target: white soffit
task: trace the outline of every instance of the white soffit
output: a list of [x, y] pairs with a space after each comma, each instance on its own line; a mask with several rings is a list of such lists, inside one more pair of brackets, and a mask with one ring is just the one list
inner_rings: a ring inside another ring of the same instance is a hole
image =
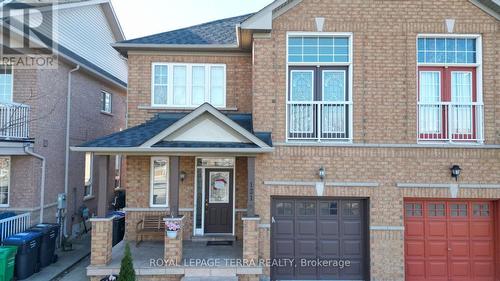
[[188, 141], [221, 142], [244, 143], [252, 143], [251, 141], [237, 132], [229, 126], [209, 113], [204, 113], [185, 125], [162, 140], [167, 141]]

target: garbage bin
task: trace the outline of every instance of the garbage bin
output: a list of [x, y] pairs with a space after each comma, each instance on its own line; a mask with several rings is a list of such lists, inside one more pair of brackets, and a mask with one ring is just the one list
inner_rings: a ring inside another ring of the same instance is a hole
[[13, 279], [14, 273], [15, 259], [17, 250], [17, 246], [0, 246], [0, 281], [10, 281]]
[[6, 238], [3, 242], [3, 245], [10, 246], [18, 246], [15, 262], [15, 275], [17, 278], [19, 280], [27, 278], [39, 270], [39, 256], [40, 244], [42, 236], [41, 232], [22, 232]]
[[42, 236], [39, 254], [40, 266], [42, 268], [47, 266], [56, 261], [55, 254], [56, 241], [59, 231], [59, 224], [47, 223], [41, 223], [43, 224], [38, 224], [27, 231], [30, 232], [38, 232], [42, 234]]
[[113, 229], [112, 242], [112, 246], [114, 246], [123, 240], [124, 235], [125, 231], [125, 213], [117, 211], [113, 211], [108, 213], [107, 217], [115, 216], [113, 220]]

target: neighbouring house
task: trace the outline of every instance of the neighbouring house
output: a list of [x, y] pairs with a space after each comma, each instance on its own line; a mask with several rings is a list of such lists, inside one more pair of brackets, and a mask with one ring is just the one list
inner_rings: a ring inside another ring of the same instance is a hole
[[[112, 200], [115, 179], [119, 180], [122, 159], [111, 158], [107, 164], [89, 154], [69, 151], [69, 147], [126, 128], [126, 97], [127, 65], [126, 60], [110, 44], [116, 41], [125, 39], [110, 2], [106, 1], [70, 1], [52, 6], [50, 2], [26, 4], [26, 1], [12, 1], [1, 8], [21, 9], [27, 14], [36, 18], [37, 14], [32, 11], [41, 11], [42, 18], [57, 21], [57, 26], [41, 25], [37, 31], [22, 32], [30, 23], [16, 24], [16, 18], [2, 20], [5, 27], [10, 33], [4, 35], [3, 51], [15, 45], [17, 39], [36, 46], [37, 42], [53, 42], [51, 50], [57, 58], [56, 65], [49, 68], [45, 65], [28, 67], [17, 64], [2, 64], [0, 68], [0, 212], [31, 213], [31, 223], [61, 221], [58, 217], [64, 216], [64, 232], [68, 235], [77, 235], [84, 229], [81, 220], [81, 206], [89, 208], [89, 216], [103, 214], [107, 209], [97, 211], [97, 200]], [[60, 193], [66, 193], [66, 208], [63, 213], [57, 211], [57, 200]], [[98, 194], [99, 186], [109, 181], [109, 188]], [[39, 53], [34, 49], [34, 58]]]
[[[499, 112], [500, 86], [500, 9], [497, 1], [477, 0], [407, 0], [403, 1], [299, 0], [277, 0], [257, 13], [220, 20], [182, 29], [115, 43], [114, 47], [128, 58], [128, 129], [73, 147], [73, 151], [88, 152], [104, 157], [126, 154], [126, 241], [144, 241], [132, 249], [138, 280], [200, 280], [200, 275], [210, 280], [498, 280], [500, 276], [500, 155]], [[96, 218], [93, 223], [91, 264], [86, 272], [94, 280], [118, 271], [124, 243], [111, 246], [112, 219]], [[163, 219], [183, 224], [175, 239], [162, 234]], [[204, 258], [209, 260], [204, 263], [192, 262]]]

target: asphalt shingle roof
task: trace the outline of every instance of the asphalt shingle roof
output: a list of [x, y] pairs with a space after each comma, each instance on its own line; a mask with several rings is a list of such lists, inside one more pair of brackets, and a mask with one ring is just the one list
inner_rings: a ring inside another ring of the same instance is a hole
[[185, 45], [202, 45], [206, 44], [211, 45], [237, 44], [236, 31], [236, 26], [254, 14], [245, 15], [218, 20], [189, 27], [157, 34], [147, 36], [139, 38], [122, 41], [117, 43], [142, 44], [148, 44]]
[[[154, 118], [140, 125], [106, 136], [97, 139], [80, 145], [78, 147], [116, 147], [120, 148], [133, 147], [138, 147], [187, 115], [187, 113], [158, 113]], [[205, 142], [169, 142], [163, 141], [154, 145], [154, 147], [200, 147], [204, 148], [209, 147], [246, 148], [256, 148], [257, 146], [253, 144]], [[272, 142], [271, 133], [265, 132], [253, 132], [252, 119], [252, 114], [231, 113], [227, 113], [226, 116], [243, 128], [253, 134], [258, 138], [270, 146], [272, 146]]]

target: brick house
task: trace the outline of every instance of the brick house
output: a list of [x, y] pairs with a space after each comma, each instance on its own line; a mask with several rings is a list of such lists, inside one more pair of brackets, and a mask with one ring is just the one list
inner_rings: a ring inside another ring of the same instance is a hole
[[[201, 276], [215, 280], [270, 280], [500, 280], [500, 248], [500, 157], [499, 110], [500, 66], [499, 7], [497, 1], [452, 0], [416, 1], [278, 0], [254, 14], [220, 20], [187, 28], [116, 43], [114, 47], [128, 57], [128, 130], [72, 148], [103, 156], [127, 154], [127, 173], [126, 241], [148, 240], [132, 248], [138, 280], [193, 280]], [[93, 221], [92, 258], [86, 273], [95, 280], [104, 275], [118, 272], [123, 245], [111, 246], [111, 220], [98, 218]], [[139, 238], [143, 219], [155, 217], [183, 223], [176, 239], [163, 235]], [[234, 264], [190, 264], [196, 258], [224, 258], [259, 262]], [[184, 259], [180, 264], [159, 264], [154, 260], [162, 258], [166, 261]], [[215, 240], [233, 246], [206, 246]], [[270, 260], [281, 264], [264, 264]]]
[[[71, 152], [69, 147], [125, 128], [127, 67], [126, 61], [110, 44], [124, 37], [109, 1], [70, 1], [52, 6], [48, 3], [35, 3], [27, 7], [17, 1], [12, 1], [1, 9], [31, 8], [40, 10], [43, 17], [57, 20], [57, 36], [52, 37], [51, 30], [47, 25], [41, 25], [35, 38], [19, 31], [16, 24], [10, 25], [10, 33], [2, 34], [2, 38], [10, 38], [9, 45], [2, 45], [3, 51], [14, 45], [15, 40], [28, 40], [31, 46], [38, 40], [54, 39], [54, 43], [49, 47], [56, 58], [54, 65], [44, 65], [33, 67], [24, 67], [20, 65], [0, 65], [0, 72], [0, 211], [31, 214], [31, 223], [58, 221], [57, 202], [58, 194], [65, 193], [67, 207], [64, 214], [63, 230], [67, 235], [78, 234], [83, 230], [79, 208], [84, 204], [91, 214], [98, 215], [97, 204], [99, 200], [111, 200], [116, 169], [114, 158], [108, 163], [107, 173], [91, 166], [100, 164], [99, 159], [93, 160], [90, 154]], [[100, 184], [99, 179], [109, 181], [108, 197], [97, 194]], [[2, 52], [2, 61], [9, 55]], [[2, 21], [2, 26], [9, 27], [6, 21]]]

